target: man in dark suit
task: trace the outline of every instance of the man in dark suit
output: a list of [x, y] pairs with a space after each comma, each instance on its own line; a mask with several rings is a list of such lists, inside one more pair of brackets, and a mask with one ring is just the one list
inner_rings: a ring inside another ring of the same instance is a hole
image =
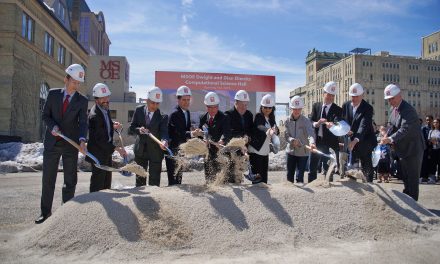
[[[339, 120], [342, 115], [342, 108], [334, 103], [335, 96], [337, 93], [337, 84], [332, 81], [325, 84], [324, 89], [323, 102], [317, 102], [313, 104], [312, 108], [311, 121], [313, 122], [313, 126], [315, 130], [317, 148], [324, 153], [330, 154], [329, 148], [332, 148], [336, 154], [336, 160], [339, 161], [339, 142], [338, 137], [332, 134], [329, 130], [329, 126], [334, 122]], [[308, 180], [309, 183], [316, 179], [317, 175], [318, 166], [322, 161], [324, 168], [324, 176], [329, 166], [327, 163], [328, 158], [322, 156], [312, 152], [311, 154], [310, 165]], [[333, 181], [333, 172], [329, 180]]]
[[[185, 86], [180, 86], [176, 92], [177, 101], [178, 105], [174, 108], [176, 109], [171, 113], [169, 120], [168, 129], [170, 140], [170, 148], [174, 154], [176, 154], [180, 145], [181, 144], [187, 142], [187, 140], [191, 138], [191, 118], [189, 108], [191, 97], [191, 91], [189, 87]], [[166, 157], [166, 163], [168, 180], [169, 186], [177, 184], [181, 184], [183, 174], [182, 169], [176, 170], [176, 160], [170, 157]]]
[[[250, 137], [252, 133], [253, 123], [253, 114], [247, 109], [249, 101], [249, 97], [248, 93], [244, 90], [238, 90], [234, 97], [235, 102], [233, 108], [225, 112], [229, 122], [230, 131], [231, 135], [230, 136], [231, 138], [238, 137]], [[235, 162], [230, 158], [228, 172], [226, 177], [228, 182], [235, 183], [235, 178], [234, 174], [235, 168]], [[241, 151], [236, 154], [242, 155]]]
[[[230, 137], [229, 134], [230, 134], [229, 123], [227, 119], [225, 114], [219, 110], [220, 97], [214, 92], [210, 92], [205, 95], [204, 102], [207, 108], [207, 112], [200, 118], [199, 129], [203, 130], [203, 127], [206, 126], [208, 133], [208, 138], [209, 140], [223, 145], [227, 143]], [[219, 161], [217, 160], [219, 148], [216, 144], [208, 144], [209, 152], [208, 157], [204, 160], [205, 176], [206, 182], [209, 183], [215, 181], [217, 173], [221, 170]]]
[[[89, 116], [89, 132], [88, 151], [97, 158], [101, 165], [112, 166], [112, 155], [115, 149], [119, 152], [122, 157], [126, 157], [127, 153], [123, 147], [116, 147], [113, 143], [113, 139], [114, 129], [121, 129], [122, 125], [118, 122], [112, 122], [109, 109], [109, 100], [111, 93], [110, 89], [104, 83], [97, 83], [93, 89], [93, 96], [95, 99], [95, 105], [90, 109]], [[112, 172], [100, 169], [92, 165], [92, 172], [90, 186], [90, 192], [94, 192], [111, 188], [112, 176]], [[86, 156], [86, 160], [93, 164], [93, 160]]]
[[351, 96], [351, 100], [343, 104], [342, 109], [343, 110], [342, 117], [350, 124], [351, 128], [347, 135], [349, 136], [350, 142], [348, 146], [349, 151], [352, 151], [352, 160], [360, 159], [362, 166], [362, 171], [368, 182], [372, 182], [374, 171], [372, 165], [372, 161], [371, 154], [377, 142], [373, 126], [373, 122], [372, 118], [374, 113], [373, 107], [364, 100], [363, 99], [364, 89], [360, 84], [355, 83], [349, 87], [349, 96]]
[[77, 64], [72, 64], [66, 70], [67, 74], [64, 79], [65, 87], [60, 89], [50, 89], [46, 102], [43, 109], [42, 118], [46, 126], [46, 130], [44, 140], [43, 165], [42, 190], [41, 201], [41, 214], [39, 218], [34, 221], [37, 224], [43, 223], [51, 214], [54, 193], [59, 161], [61, 156], [63, 161], [64, 183], [62, 190], [62, 199], [64, 203], [74, 197], [77, 181], [77, 168], [78, 150], [70, 144], [59, 137], [57, 133], [61, 133], [80, 144], [81, 150], [86, 151], [86, 147], [85, 143], [87, 135], [87, 106], [88, 102], [87, 98], [78, 92], [79, 86], [84, 80], [85, 73], [83, 67]]
[[404, 188], [403, 193], [407, 194], [417, 201], [419, 193], [419, 181], [424, 149], [425, 149], [418, 116], [416, 111], [409, 103], [402, 99], [400, 88], [397, 85], [391, 84], [384, 89], [384, 99], [388, 101], [392, 107], [392, 109], [389, 120], [393, 128], [388, 134], [388, 136], [381, 139], [380, 144], [393, 144], [394, 146], [395, 152], [400, 160], [401, 172], [402, 179], [404, 183]]
[[[163, 99], [162, 91], [158, 87], [154, 87], [148, 90], [147, 104], [138, 106], [135, 111], [129, 130], [129, 135], [136, 135], [136, 139], [134, 148], [135, 162], [140, 165], [146, 170], [149, 168], [149, 185], [160, 186], [160, 177], [162, 166], [162, 162], [164, 155], [164, 151], [168, 145], [168, 130], [167, 126], [168, 120], [168, 116], [160, 112], [159, 106]], [[146, 185], [146, 178], [136, 175], [136, 185], [137, 187]], [[152, 139], [148, 134], [149, 132], [158, 139], [162, 141], [160, 145]]]

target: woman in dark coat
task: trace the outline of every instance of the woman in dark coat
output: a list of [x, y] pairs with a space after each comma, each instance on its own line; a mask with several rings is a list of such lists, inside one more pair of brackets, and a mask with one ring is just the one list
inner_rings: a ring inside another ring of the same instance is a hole
[[267, 183], [268, 177], [268, 168], [270, 148], [272, 137], [279, 134], [278, 128], [276, 124], [274, 112], [275, 110], [274, 104], [275, 106], [274, 96], [267, 94], [261, 99], [260, 110], [255, 116], [251, 139], [248, 149], [252, 172], [252, 173], [261, 175], [261, 182]]

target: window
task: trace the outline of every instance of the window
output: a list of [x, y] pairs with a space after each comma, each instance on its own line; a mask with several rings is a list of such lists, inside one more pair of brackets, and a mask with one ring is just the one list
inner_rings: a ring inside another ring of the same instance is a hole
[[60, 44], [58, 50], [58, 61], [60, 64], [65, 65], [65, 55], [66, 51], [65, 47]]
[[34, 21], [30, 16], [23, 12], [22, 19], [22, 37], [33, 43], [34, 41], [34, 33], [35, 23]]
[[72, 65], [73, 63], [73, 57], [71, 52], [69, 52], [69, 65]]
[[57, 14], [61, 21], [64, 22], [65, 22], [65, 8], [63, 4], [59, 0], [58, 5]]
[[128, 121], [131, 122], [134, 114], [134, 110], [129, 110], [128, 113]]
[[373, 79], [373, 74], [370, 74], [370, 81], [374, 80]]
[[53, 57], [54, 53], [54, 39], [49, 33], [45, 32], [45, 42], [44, 51], [49, 55]]
[[111, 120], [117, 119], [117, 111], [115, 110], [110, 110], [111, 119], [113, 119]]

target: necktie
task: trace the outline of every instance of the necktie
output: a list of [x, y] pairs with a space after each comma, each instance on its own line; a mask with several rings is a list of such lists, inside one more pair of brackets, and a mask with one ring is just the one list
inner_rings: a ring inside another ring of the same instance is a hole
[[150, 121], [150, 116], [148, 111], [146, 114], [146, 125], [148, 126], [149, 125], [151, 120]]
[[209, 122], [209, 126], [212, 126], [213, 124], [213, 117], [210, 117]]
[[[325, 118], [325, 119], [327, 118], [326, 109], [327, 107], [328, 106], [324, 105], [321, 116], [321, 118]], [[318, 131], [318, 136], [322, 138], [323, 136], [323, 125], [321, 124]]]
[[325, 104], [322, 112], [322, 118], [325, 118], [326, 120], [327, 116], [326, 110], [327, 106]]
[[108, 139], [108, 142], [111, 142], [111, 138], [110, 125], [110, 121], [108, 115], [108, 111], [105, 111], [104, 109], [103, 114], [105, 119], [106, 127], [109, 141]]
[[67, 94], [65, 99], [63, 103], [62, 113], [62, 117], [66, 111], [67, 107], [68, 107], [70, 95]]

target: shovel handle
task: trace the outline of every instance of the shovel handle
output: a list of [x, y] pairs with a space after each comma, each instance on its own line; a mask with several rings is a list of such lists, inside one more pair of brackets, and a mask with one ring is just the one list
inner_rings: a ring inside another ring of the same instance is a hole
[[149, 132], [145, 133], [154, 141], [161, 146], [163, 146], [165, 147], [167, 151], [170, 156], [174, 156], [172, 151], [167, 147], [164, 146], [164, 144], [151, 133]]
[[88, 152], [84, 152], [81, 148], [76, 142], [59, 132], [56, 134], [65, 140], [73, 146], [78, 149], [78, 151], [82, 153], [83, 155], [88, 156], [98, 165], [100, 165], [100, 163], [98, 159], [90, 153]]

